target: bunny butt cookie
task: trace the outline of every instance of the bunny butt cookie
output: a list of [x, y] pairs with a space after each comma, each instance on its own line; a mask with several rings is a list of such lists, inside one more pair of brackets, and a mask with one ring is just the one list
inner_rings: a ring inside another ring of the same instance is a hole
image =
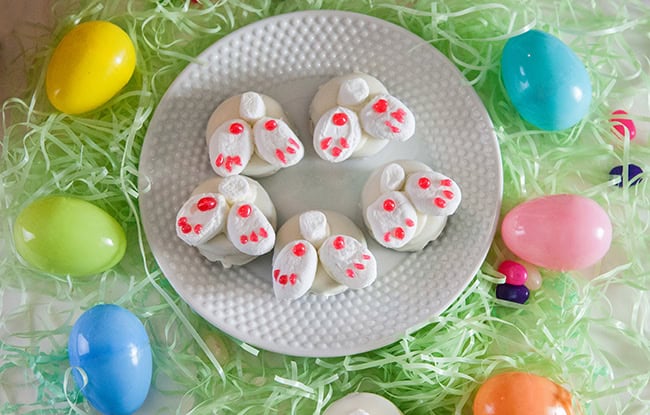
[[461, 202], [461, 191], [458, 185], [450, 178], [433, 170], [421, 162], [409, 160], [401, 160], [384, 165], [372, 173], [362, 191], [362, 206], [364, 221], [373, 238], [384, 247], [400, 251], [418, 251], [437, 238], [445, 227], [448, 216], [454, 214]]
[[229, 176], [225, 178], [215, 177], [200, 184], [179, 210], [176, 219], [176, 232], [178, 237], [189, 245], [197, 248], [201, 254], [211, 261], [221, 263], [226, 268], [236, 265], [243, 265], [271, 251], [275, 243], [276, 210], [268, 194], [258, 182], [243, 176]]
[[291, 128], [279, 103], [270, 97], [254, 92], [248, 92], [229, 98], [219, 105], [210, 117], [206, 130], [206, 140], [208, 145], [210, 162], [213, 169], [218, 175], [224, 177], [242, 174], [252, 177], [262, 177], [270, 175], [282, 168], [290, 167], [298, 163], [304, 157], [304, 149], [303, 145]]
[[349, 219], [343, 215], [335, 212], [314, 210], [301, 213], [289, 219], [278, 231], [274, 253], [272, 274], [275, 297], [285, 300], [294, 300], [301, 297], [310, 291], [314, 293], [328, 296], [338, 294], [349, 288], [356, 289], [364, 288], [372, 284], [377, 276], [377, 265], [374, 255], [368, 250], [362, 231]]
[[356, 392], [347, 395], [328, 406], [323, 415], [403, 415], [401, 411], [391, 402], [385, 398], [376, 394], [364, 392]]
[[415, 118], [412, 112], [397, 98], [391, 95], [382, 83], [372, 76], [362, 73], [353, 73], [333, 78], [321, 86], [311, 102], [310, 115], [313, 127], [313, 143], [316, 153], [324, 160], [335, 163], [351, 158], [366, 157], [377, 153], [391, 141], [406, 141], [415, 134]]

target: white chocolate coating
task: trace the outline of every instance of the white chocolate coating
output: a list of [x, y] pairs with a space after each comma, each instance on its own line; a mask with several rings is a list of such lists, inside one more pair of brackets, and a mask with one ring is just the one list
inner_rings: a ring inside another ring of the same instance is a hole
[[[231, 96], [216, 107], [208, 121], [206, 129], [206, 143], [209, 145], [212, 136], [219, 126], [229, 120], [241, 118], [240, 112], [242, 105], [242, 95], [246, 98], [248, 93]], [[251, 177], [266, 177], [278, 171], [280, 167], [272, 165], [265, 161], [255, 152], [254, 152], [246, 167], [241, 174]], [[265, 115], [269, 117], [281, 119], [290, 124], [281, 106], [277, 101], [270, 97], [262, 94], [258, 94], [262, 99], [263, 106], [266, 112]], [[251, 109], [250, 111], [245, 111], [245, 115], [250, 116], [254, 116], [255, 110]], [[244, 107], [251, 107], [244, 104]], [[262, 104], [257, 103], [258, 106]]]
[[[219, 262], [226, 268], [233, 266], [243, 265], [255, 259], [257, 257], [243, 253], [236, 248], [229, 239], [227, 233], [220, 233], [206, 242], [196, 245], [199, 252], [210, 261]], [[248, 191], [250, 200], [262, 213], [270, 223], [274, 230], [277, 226], [277, 214], [273, 203], [268, 194], [258, 182], [247, 177], [240, 176], [248, 182], [249, 187]], [[225, 188], [221, 184], [225, 179], [221, 177], [214, 177], [201, 183], [192, 191], [192, 195], [213, 192], [219, 192], [220, 188]]]
[[[363, 232], [347, 217], [337, 212], [324, 210], [320, 212], [325, 214], [331, 235], [338, 234], [351, 236], [360, 242], [365, 246], [366, 242]], [[348, 287], [333, 280], [328, 274], [324, 267], [319, 263], [314, 281], [310, 290], [313, 293], [328, 296], [339, 294], [345, 291]], [[287, 220], [280, 228], [276, 234], [276, 243], [274, 251], [274, 256], [281, 251], [284, 246], [293, 241], [303, 239], [300, 229], [300, 213]], [[320, 245], [314, 245], [316, 249], [320, 249]]]
[[391, 402], [387, 399], [379, 395], [365, 392], [358, 392], [349, 394], [328, 406], [322, 415], [403, 415], [401, 411]]
[[[394, 249], [398, 251], [420, 251], [430, 242], [438, 238], [444, 227], [447, 221], [447, 216], [436, 216], [424, 214], [421, 212], [417, 211], [417, 225], [415, 230], [415, 234], [409, 242], [398, 248]], [[385, 191], [387, 186], [386, 181], [382, 186], [382, 175], [385, 165], [377, 169], [370, 175], [362, 191], [361, 202], [364, 220], [367, 226], [370, 228], [366, 212], [369, 206], [379, 198]], [[420, 171], [434, 171], [425, 164], [418, 161], [410, 160], [393, 161], [402, 167], [407, 177], [411, 174]]]
[[[347, 81], [357, 78], [365, 80], [368, 86], [368, 94], [372, 96], [389, 93], [384, 85], [376, 78], [364, 73], [356, 72], [333, 78], [320, 86], [311, 103], [310, 110], [310, 118], [314, 128], [318, 122], [325, 113], [338, 105], [339, 92], [342, 84]], [[350, 157], [355, 158], [367, 157], [376, 154], [388, 144], [388, 140], [375, 138], [370, 136], [362, 130], [360, 142]], [[364, 101], [356, 105], [346, 105], [346, 107], [358, 113], [362, 110]]]

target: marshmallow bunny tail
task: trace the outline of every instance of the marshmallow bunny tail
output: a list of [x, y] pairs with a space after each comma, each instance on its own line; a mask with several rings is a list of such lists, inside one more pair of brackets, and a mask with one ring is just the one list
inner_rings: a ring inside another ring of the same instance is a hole
[[321, 263], [329, 275], [336, 281], [353, 289], [365, 288], [374, 282], [377, 276], [377, 266], [375, 257], [362, 243], [352, 237], [344, 235], [332, 235], [322, 245], [319, 250], [319, 257]]
[[266, 111], [266, 107], [263, 99], [260, 94], [250, 91], [242, 94], [240, 99], [239, 114], [241, 117], [249, 122], [253, 123], [261, 118], [265, 115]]
[[357, 147], [361, 141], [361, 130], [358, 117], [355, 112], [343, 107], [339, 106], [326, 112], [321, 116], [314, 129], [313, 140], [314, 148], [317, 154], [323, 159], [330, 162], [340, 162], [349, 158]]
[[337, 96], [337, 104], [346, 107], [350, 107], [361, 104], [368, 98], [370, 91], [368, 83], [361, 77], [356, 77], [343, 81], [341, 84]]
[[310, 242], [316, 247], [320, 247], [323, 241], [329, 236], [330, 230], [326, 215], [320, 211], [313, 210], [302, 213], [299, 218], [299, 227], [301, 236]]
[[450, 178], [438, 172], [429, 172], [423, 171], [411, 174], [406, 180], [405, 190], [409, 198], [417, 210], [423, 213], [435, 216], [447, 216], [455, 213], [461, 201], [461, 191], [458, 185]]
[[254, 201], [257, 193], [256, 189], [252, 186], [244, 176], [237, 175], [235, 176], [229, 176], [223, 179], [218, 185], [219, 193], [223, 195], [228, 203], [232, 205], [238, 202], [249, 201]]
[[229, 239], [236, 248], [243, 253], [253, 256], [260, 256], [270, 251], [273, 247], [275, 243], [275, 231], [270, 223], [257, 206], [251, 203], [245, 202], [241, 202], [232, 206], [228, 215], [227, 228]]
[[389, 248], [400, 248], [407, 244], [414, 236], [417, 228], [417, 212], [412, 204], [402, 192], [394, 191], [382, 195], [366, 208], [366, 219], [373, 237], [383, 246]]
[[189, 245], [194, 246], [206, 242], [223, 230], [228, 210], [228, 206], [224, 197], [217, 193], [203, 193], [191, 196], [183, 205], [179, 211], [176, 218], [176, 231], [179, 238]]
[[405, 141], [409, 139], [414, 135], [415, 129], [415, 118], [412, 112], [399, 100], [393, 96], [388, 94], [381, 94], [374, 97], [361, 111], [359, 117], [363, 128], [367, 133], [376, 138], [400, 141]]
[[307, 293], [311, 287], [314, 281], [318, 264], [318, 255], [316, 250], [307, 240], [296, 240], [284, 246], [282, 250], [274, 257], [272, 269], [273, 285], [274, 291], [276, 298], [286, 300], [293, 300], [301, 297]]
[[233, 119], [221, 124], [214, 132], [209, 141], [209, 156], [213, 170], [219, 175], [223, 177], [240, 174], [248, 164], [253, 152], [252, 130], [246, 121], [239, 119]]
[[253, 133], [255, 145], [257, 152], [261, 158], [273, 166], [282, 168], [292, 166], [298, 163], [304, 157], [304, 148], [301, 142], [285, 121], [277, 118], [264, 117], [257, 121], [253, 128]]
[[405, 179], [405, 172], [403, 167], [397, 163], [390, 163], [384, 167], [381, 173], [379, 186], [382, 193], [399, 190], [403, 187]]

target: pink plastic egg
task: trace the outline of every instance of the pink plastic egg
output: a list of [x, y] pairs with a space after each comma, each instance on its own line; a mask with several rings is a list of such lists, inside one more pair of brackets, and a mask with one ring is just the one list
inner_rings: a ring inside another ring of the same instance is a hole
[[548, 269], [564, 271], [586, 268], [598, 262], [607, 252], [611, 244], [612, 228], [610, 219], [606, 212], [593, 200], [577, 195], [561, 194], [532, 199], [517, 206], [506, 215], [503, 221], [501, 231], [504, 242], [513, 253], [528, 262]]

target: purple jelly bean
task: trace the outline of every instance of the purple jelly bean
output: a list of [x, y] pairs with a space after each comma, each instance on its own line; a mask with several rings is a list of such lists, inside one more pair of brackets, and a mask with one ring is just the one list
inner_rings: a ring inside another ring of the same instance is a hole
[[528, 300], [529, 296], [529, 291], [527, 287], [523, 285], [510, 285], [512, 284], [503, 284], [497, 285], [496, 290], [496, 297], [503, 300], [524, 304]]
[[[627, 165], [627, 179], [629, 186], [633, 186], [639, 183], [643, 179], [635, 177], [643, 174], [643, 169], [637, 165], [631, 163]], [[621, 179], [615, 184], [619, 187], [623, 187], [623, 182], [624, 168], [621, 164], [611, 169], [609, 173], [612, 176], [617, 176]]]

